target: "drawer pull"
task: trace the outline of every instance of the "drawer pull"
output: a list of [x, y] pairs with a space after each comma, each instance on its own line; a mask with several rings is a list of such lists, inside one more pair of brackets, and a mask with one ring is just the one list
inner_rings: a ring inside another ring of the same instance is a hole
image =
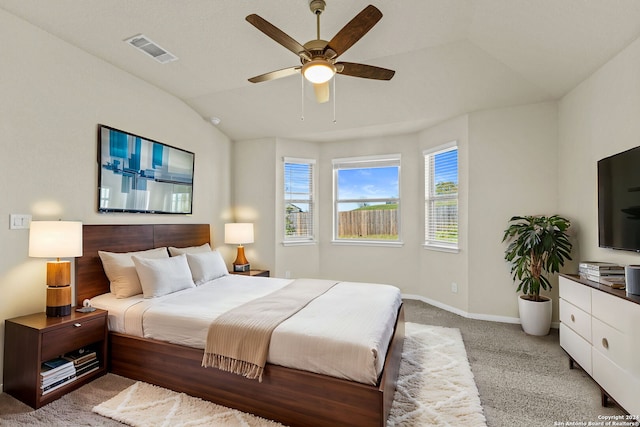
[[602, 341], [602, 346], [606, 349], [608, 349], [609, 345], [608, 340], [605, 338], [603, 338]]
[[575, 322], [575, 317], [572, 313], [570, 317], [570, 318], [572, 322]]
[[74, 323], [74, 327], [75, 327], [77, 328], [82, 326], [81, 323]]

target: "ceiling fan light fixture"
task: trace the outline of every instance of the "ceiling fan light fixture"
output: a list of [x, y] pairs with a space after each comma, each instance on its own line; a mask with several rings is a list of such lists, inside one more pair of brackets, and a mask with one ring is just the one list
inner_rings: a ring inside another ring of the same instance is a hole
[[302, 72], [305, 78], [312, 83], [317, 84], [324, 83], [328, 81], [335, 75], [336, 71], [336, 67], [328, 61], [321, 59], [317, 59], [308, 62], [304, 64], [302, 68]]

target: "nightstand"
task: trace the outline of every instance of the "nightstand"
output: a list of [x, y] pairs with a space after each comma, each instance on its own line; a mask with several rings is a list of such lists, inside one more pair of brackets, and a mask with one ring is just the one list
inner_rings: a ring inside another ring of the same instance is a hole
[[268, 270], [249, 270], [251, 271], [241, 272], [230, 272], [230, 274], [232, 274], [250, 276], [270, 277], [270, 271]]
[[[16, 398], [36, 409], [57, 399], [67, 393], [106, 373], [107, 337], [107, 311], [97, 310], [90, 313], [81, 313], [74, 311], [68, 316], [60, 317], [47, 317], [45, 313], [38, 313], [6, 320], [5, 325], [4, 356], [4, 391]], [[98, 364], [97, 369], [64, 383], [58, 387], [43, 394], [41, 387], [41, 375], [43, 363], [82, 349], [87, 349], [96, 353]]]

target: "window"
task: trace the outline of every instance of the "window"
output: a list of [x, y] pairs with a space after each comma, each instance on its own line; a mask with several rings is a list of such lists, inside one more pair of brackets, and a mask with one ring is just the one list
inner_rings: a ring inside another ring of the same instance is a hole
[[315, 160], [311, 159], [302, 159], [284, 158], [284, 243], [299, 243], [310, 242], [314, 240], [314, 172]]
[[399, 214], [400, 200], [399, 196], [400, 154], [393, 155], [338, 159], [333, 159], [334, 179], [334, 241], [357, 241], [399, 243], [400, 218]]
[[456, 141], [443, 146], [424, 151], [425, 169], [425, 245], [443, 249], [458, 250], [458, 150]]

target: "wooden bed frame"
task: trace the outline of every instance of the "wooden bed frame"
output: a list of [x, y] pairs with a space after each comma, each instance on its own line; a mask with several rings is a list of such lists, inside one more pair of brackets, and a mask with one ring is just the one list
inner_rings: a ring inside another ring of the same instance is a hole
[[[280, 422], [290, 426], [385, 426], [393, 399], [398, 375], [404, 338], [404, 311], [401, 305], [383, 370], [377, 385], [373, 386], [270, 364], [265, 367], [262, 383], [215, 369], [201, 367], [203, 350], [147, 339], [128, 336], [118, 333], [109, 333], [109, 357], [108, 364], [110, 372], [133, 379], [147, 382]], [[81, 307], [83, 299], [109, 292], [109, 284], [96, 251], [129, 252], [165, 246], [183, 247], [201, 245], [210, 241], [209, 224], [179, 224], [175, 225], [83, 225], [83, 256], [76, 259], [76, 301]]]

